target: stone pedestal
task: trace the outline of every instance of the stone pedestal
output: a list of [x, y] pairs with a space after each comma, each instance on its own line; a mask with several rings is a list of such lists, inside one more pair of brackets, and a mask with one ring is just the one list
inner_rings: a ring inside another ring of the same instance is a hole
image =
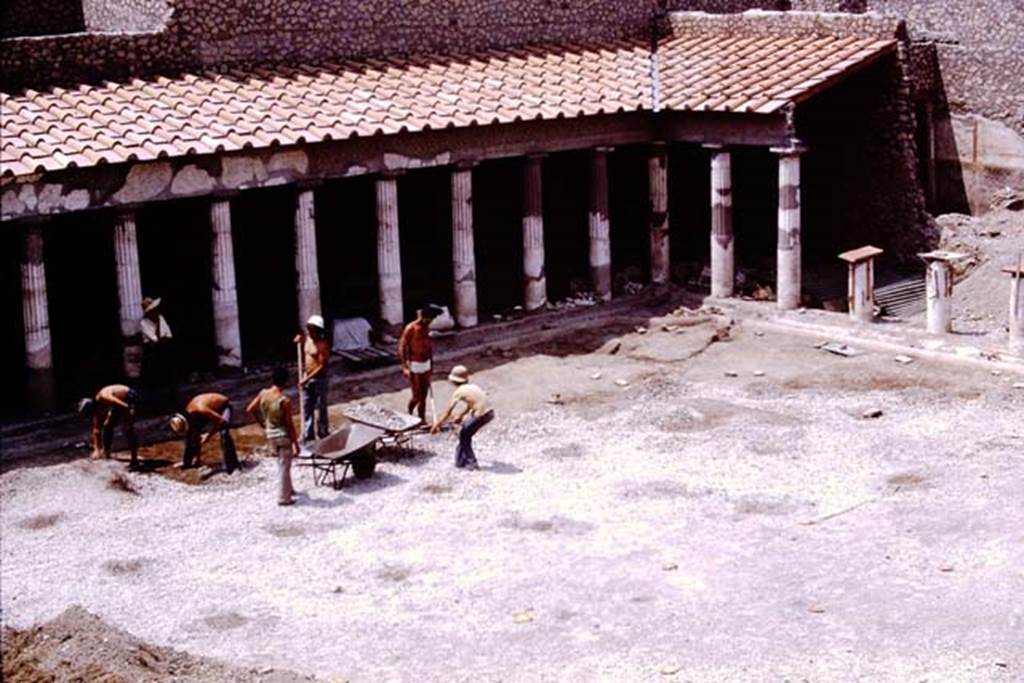
[[217, 347], [217, 363], [220, 368], [238, 368], [242, 366], [242, 354], [232, 235], [230, 200], [218, 199], [211, 204], [210, 213], [212, 256], [211, 268], [215, 342]]
[[863, 322], [872, 322], [874, 318], [874, 258], [883, 253], [883, 250], [867, 244], [867, 246], [839, 254], [839, 258], [849, 263], [848, 286], [848, 308], [851, 318]]
[[1009, 318], [1009, 350], [1015, 354], [1024, 356], [1024, 265], [1019, 261], [1016, 267], [1006, 268], [1002, 271], [1011, 275]]
[[41, 224], [31, 224], [24, 228], [21, 264], [21, 281], [26, 363], [28, 370], [29, 407], [35, 413], [53, 408], [55, 397], [51, 337], [49, 324], [47, 286], [44, 258], [44, 247], [43, 228]]
[[958, 253], [941, 250], [918, 254], [926, 263], [927, 328], [930, 333], [937, 334], [952, 332], [952, 303], [953, 285], [952, 264], [966, 255]]
[[523, 240], [524, 307], [528, 312], [543, 308], [547, 302], [545, 263], [542, 181], [542, 156], [532, 156], [527, 158], [524, 168], [523, 189], [523, 214], [522, 218]]
[[804, 151], [801, 147], [795, 145], [790, 147], [771, 150], [779, 155], [779, 189], [777, 263], [777, 307], [782, 310], [792, 310], [800, 307], [802, 274], [801, 257], [800, 154]]
[[114, 248], [119, 300], [119, 315], [123, 349], [123, 367], [126, 377], [131, 380], [141, 377], [142, 363], [141, 322], [143, 314], [141, 302], [142, 294], [135, 214], [131, 212], [121, 213], [115, 220], [114, 231]]
[[707, 146], [711, 153], [711, 195], [712, 215], [711, 238], [711, 296], [719, 298], [731, 297], [734, 292], [735, 273], [734, 254], [734, 239], [732, 219], [731, 154], [726, 149], [716, 146]]
[[299, 192], [296, 199], [295, 222], [295, 258], [297, 277], [298, 321], [299, 330], [305, 329], [306, 322], [312, 314], [321, 314], [320, 288], [318, 270], [318, 261], [316, 239], [314, 193], [312, 189], [306, 189]]
[[388, 326], [401, 326], [404, 317], [400, 250], [397, 181], [394, 176], [379, 178], [376, 182], [377, 250], [379, 307], [381, 320]]
[[473, 223], [472, 192], [472, 167], [461, 165], [452, 171], [451, 182], [452, 227], [453, 235], [454, 317], [459, 326], [465, 328], [476, 326], [478, 322]]
[[663, 142], [652, 146], [648, 158], [649, 202], [650, 270], [651, 283], [662, 284], [669, 281], [671, 272], [668, 205], [668, 164], [667, 147]]
[[611, 300], [611, 259], [610, 228], [608, 202], [608, 183], [607, 158], [608, 148], [596, 148], [591, 154], [588, 222], [589, 228], [589, 258], [592, 286], [599, 299]]

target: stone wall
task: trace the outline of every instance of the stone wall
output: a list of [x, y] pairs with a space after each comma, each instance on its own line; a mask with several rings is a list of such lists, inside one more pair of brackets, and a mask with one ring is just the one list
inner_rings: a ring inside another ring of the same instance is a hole
[[[338, 58], [503, 47], [533, 42], [597, 40], [647, 32], [658, 0], [441, 0], [248, 0], [85, 0], [87, 22], [91, 30], [116, 32], [49, 38], [3, 40], [0, 56], [5, 91], [121, 78], [142, 74], [234, 65], [246, 66], [276, 62], [318, 61]], [[14, 0], [16, 6], [35, 7], [36, 0]], [[148, 33], [130, 35], [127, 31]]]
[[157, 32], [167, 26], [173, 13], [172, 0], [79, 0], [84, 16], [85, 30], [91, 32]]

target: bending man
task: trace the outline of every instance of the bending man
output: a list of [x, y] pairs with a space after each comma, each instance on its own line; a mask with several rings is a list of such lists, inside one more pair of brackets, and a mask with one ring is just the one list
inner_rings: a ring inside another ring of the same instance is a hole
[[170, 427], [177, 435], [184, 436], [185, 446], [181, 468], [186, 469], [198, 466], [201, 447], [215, 433], [220, 433], [222, 455], [225, 471], [230, 474], [239, 467], [239, 463], [235, 446], [230, 433], [230, 422], [232, 415], [232, 409], [228, 397], [218, 393], [204, 393], [196, 396], [187, 404], [184, 413], [175, 414], [170, 420]]
[[131, 456], [130, 469], [138, 469], [138, 441], [134, 428], [135, 409], [138, 399], [138, 394], [128, 386], [117, 384], [104, 387], [92, 399], [85, 398], [78, 402], [78, 414], [91, 417], [91, 443], [93, 450], [90, 458], [97, 459], [101, 458], [110, 459], [115, 428], [119, 424], [123, 425], [123, 432], [128, 440]]
[[417, 319], [405, 326], [398, 343], [398, 354], [403, 375], [410, 381], [411, 397], [408, 403], [408, 411], [411, 415], [415, 410], [422, 422], [426, 423], [426, 407], [431, 385], [432, 361], [432, 346], [429, 334], [430, 323], [441, 313], [436, 306], [428, 306], [417, 311]]
[[[469, 371], [465, 366], [459, 365], [453, 368], [448, 379], [457, 386], [447, 407], [431, 428], [431, 433], [436, 434], [453, 413], [457, 405], [461, 403], [465, 406], [461, 413], [454, 417], [455, 424], [462, 424], [459, 435], [459, 443], [456, 451], [455, 464], [456, 468], [478, 469], [478, 465], [472, 445], [472, 439], [477, 431], [494, 419], [494, 413], [490, 406], [486, 393], [478, 386], [469, 382]], [[462, 423], [468, 415], [469, 419]]]

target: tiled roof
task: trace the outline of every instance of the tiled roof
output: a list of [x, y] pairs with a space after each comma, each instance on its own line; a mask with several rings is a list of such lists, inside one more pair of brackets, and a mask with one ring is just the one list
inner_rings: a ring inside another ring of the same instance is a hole
[[760, 35], [701, 33], [670, 38], [658, 46], [661, 107], [674, 110], [771, 113], [807, 98], [849, 70], [869, 62], [895, 46], [895, 41], [830, 35]]
[[754, 36], [705, 32], [663, 39], [657, 51], [659, 88], [653, 86], [650, 43], [640, 39], [581, 45], [550, 45], [456, 56], [432, 56], [189, 75], [11, 95], [0, 93], [0, 173], [9, 176], [104, 164], [444, 128], [652, 109], [656, 90], [663, 109], [771, 113], [828, 83], [842, 72], [891, 48], [894, 41], [832, 37]]

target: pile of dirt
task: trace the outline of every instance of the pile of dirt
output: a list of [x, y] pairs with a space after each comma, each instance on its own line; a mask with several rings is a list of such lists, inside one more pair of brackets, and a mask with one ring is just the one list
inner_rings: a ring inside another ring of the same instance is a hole
[[1008, 313], [1009, 278], [1001, 269], [1016, 264], [1019, 256], [1024, 253], [1024, 192], [1005, 189], [993, 196], [991, 212], [975, 216], [948, 214], [935, 218], [941, 230], [940, 248], [968, 254], [956, 267], [956, 286], [954, 292], [954, 328], [961, 332], [980, 334], [998, 334], [1006, 330]]
[[55, 683], [67, 681], [83, 681], [111, 683], [182, 681], [210, 682], [221, 681], [291, 683], [308, 682], [317, 680], [286, 671], [245, 669], [229, 666], [213, 660], [196, 657], [167, 648], [149, 645], [106, 623], [98, 617], [76, 606], [69, 608], [53, 620], [24, 631], [4, 627], [0, 639], [2, 646], [3, 680], [12, 683]]

